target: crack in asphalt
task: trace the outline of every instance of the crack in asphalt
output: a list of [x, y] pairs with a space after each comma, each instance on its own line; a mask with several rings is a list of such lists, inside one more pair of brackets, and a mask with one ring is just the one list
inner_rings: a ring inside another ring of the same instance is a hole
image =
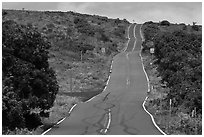
[[[99, 102], [95, 104], [93, 104], [93, 107], [100, 110], [104, 110], [105, 112], [102, 114], [97, 114], [98, 111], [91, 116], [89, 117], [84, 118], [82, 121], [90, 126], [85, 127], [85, 131], [81, 134], [85, 134], [90, 133], [92, 132], [88, 132], [89, 128], [92, 127], [97, 128], [99, 128], [95, 131], [100, 134], [104, 134], [104, 133], [100, 131], [107, 130], [107, 126], [111, 124], [106, 123], [109, 122], [109, 116], [111, 112], [111, 109], [115, 107], [115, 104], [109, 103], [107, 102], [108, 98], [107, 98], [110, 94], [111, 93], [107, 93], [103, 99]], [[99, 117], [101, 118], [96, 122], [95, 123], [91, 123], [91, 120], [92, 122], [94, 118], [98, 118]], [[105, 108], [102, 107], [104, 103], [106, 105], [108, 106], [105, 106]], [[105, 125], [103, 122], [105, 120]], [[106, 120], [107, 117], [108, 120]], [[94, 130], [93, 133], [95, 132]]]
[[108, 96], [110, 93], [111, 92], [107, 93], [103, 99], [104, 102], [107, 98], [108, 100]]

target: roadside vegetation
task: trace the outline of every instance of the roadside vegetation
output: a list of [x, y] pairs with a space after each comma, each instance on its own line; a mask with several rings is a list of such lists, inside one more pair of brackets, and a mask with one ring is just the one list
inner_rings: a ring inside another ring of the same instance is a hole
[[112, 58], [121, 51], [127, 41], [126, 35], [126, 31], [129, 24], [126, 20], [112, 19], [95, 15], [80, 14], [73, 12], [28, 11], [22, 10], [3, 10], [2, 13], [2, 39], [3, 73], [2, 84], [3, 88], [2, 95], [2, 104], [3, 134], [39, 134], [56, 123], [61, 119], [67, 116], [70, 109], [74, 104], [85, 101], [102, 92], [104, 88], [109, 75]]
[[[163, 21], [159, 23], [147, 22], [143, 25], [142, 30], [145, 40], [143, 43], [143, 47], [142, 54], [144, 65], [150, 80], [151, 90], [147, 103], [145, 105], [148, 110], [154, 117], [158, 125], [165, 133], [170, 134], [182, 134], [187, 135], [202, 134], [202, 31], [202, 27], [193, 23], [193, 25], [177, 24], [172, 24], [167, 21]], [[150, 53], [150, 48], [154, 48], [154, 53]]]
[[44, 40], [40, 33], [33, 29], [24, 25], [20, 25], [13, 21], [11, 20], [3, 22], [2, 27], [3, 28], [2, 35], [2, 48], [3, 54], [2, 63], [3, 67], [2, 72], [3, 72], [2, 83], [2, 122], [3, 134], [14, 130], [17, 128], [27, 128], [29, 131], [42, 123], [40, 118], [48, 115], [47, 110], [53, 106], [58, 89], [55, 72], [49, 67], [48, 60], [48, 49], [50, 48], [50, 44]]

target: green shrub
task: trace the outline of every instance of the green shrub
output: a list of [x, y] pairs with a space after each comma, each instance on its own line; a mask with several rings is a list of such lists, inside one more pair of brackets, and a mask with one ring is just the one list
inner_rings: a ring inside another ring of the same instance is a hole
[[40, 117], [47, 116], [45, 111], [52, 107], [58, 88], [55, 73], [52, 69], [49, 68], [48, 61], [48, 49], [50, 48], [50, 44], [44, 41], [44, 39], [39, 32], [38, 32], [30, 26], [19, 25], [15, 22], [10, 20], [3, 22], [2, 27], [2, 76], [3, 74], [2, 83], [3, 88], [2, 93], [2, 125], [4, 129], [14, 130], [16, 128], [25, 128], [32, 129], [36, 127], [41, 124]]
[[164, 20], [160, 22], [160, 25], [163, 26], [169, 26], [170, 24], [170, 22], [166, 20]]

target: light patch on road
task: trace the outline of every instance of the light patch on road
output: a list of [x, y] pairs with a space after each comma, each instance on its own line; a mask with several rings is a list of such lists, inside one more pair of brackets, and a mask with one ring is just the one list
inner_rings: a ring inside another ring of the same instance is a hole
[[129, 85], [130, 83], [130, 81], [128, 77], [127, 80], [126, 84]]
[[129, 60], [129, 51], [126, 55], [127, 60]]

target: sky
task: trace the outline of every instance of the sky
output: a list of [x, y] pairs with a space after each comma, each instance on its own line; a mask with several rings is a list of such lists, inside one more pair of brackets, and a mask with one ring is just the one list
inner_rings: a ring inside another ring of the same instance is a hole
[[25, 8], [25, 10], [47, 10], [68, 11], [72, 11], [81, 13], [85, 14], [98, 15], [106, 16], [110, 18], [115, 18], [126, 19], [130, 22], [134, 22], [139, 23], [143, 23], [147, 21], [151, 21], [158, 22], [163, 20], [167, 20], [172, 23], [179, 23], [192, 24], [192, 22], [197, 22], [197, 24], [202, 24], [202, 3], [200, 2], [3, 2], [2, 4], [2, 8], [5, 9], [20, 9]]

